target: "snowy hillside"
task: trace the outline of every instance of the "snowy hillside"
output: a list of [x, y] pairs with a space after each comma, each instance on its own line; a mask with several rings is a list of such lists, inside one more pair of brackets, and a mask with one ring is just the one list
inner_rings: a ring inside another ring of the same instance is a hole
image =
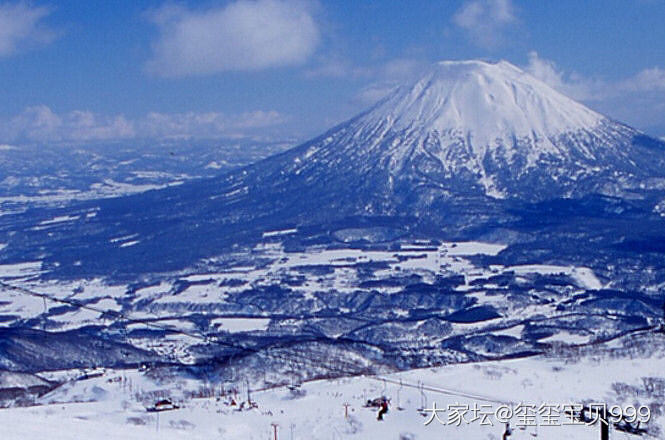
[[313, 142], [296, 157], [292, 166], [283, 164], [291, 173], [311, 175], [312, 179], [322, 178], [316, 174], [327, 173], [323, 164], [358, 172], [368, 179], [386, 180], [373, 183], [390, 197], [417, 187], [429, 186], [428, 196], [455, 195], [478, 192], [496, 198], [516, 197], [541, 200], [558, 195], [578, 195], [590, 192], [603, 192], [604, 186], [625, 187], [625, 179], [664, 176], [662, 169], [665, 147], [659, 145], [660, 154], [654, 156], [638, 142], [642, 136], [639, 132], [599, 114], [568, 98], [507, 62], [462, 61], [437, 63], [414, 84], [401, 87], [366, 113], [332, 130], [320, 140]]
[[381, 123], [386, 120], [391, 121], [392, 129], [418, 131], [425, 133], [437, 131], [441, 134], [448, 132], [455, 133], [472, 141], [475, 155], [482, 157], [485, 150], [495, 147], [498, 142], [511, 143], [515, 138], [530, 137], [546, 142], [551, 138], [569, 132], [594, 129], [606, 118], [557, 92], [550, 87], [505, 61], [494, 63], [479, 61], [444, 61], [434, 65], [415, 85], [401, 88], [383, 101], [362, 118], [367, 123]]
[[[387, 375], [309, 382], [296, 389], [281, 387], [251, 392], [250, 397], [256, 406], [250, 409], [245, 405], [247, 389], [243, 384], [194, 382], [182, 376], [171, 377], [167, 388], [160, 371], [108, 370], [100, 377], [70, 382], [39, 399], [42, 406], [0, 410], [0, 423], [6, 438], [32, 440], [47, 436], [56, 440], [75, 438], [100, 439], [207, 439], [211, 438], [261, 440], [272, 437], [276, 423], [278, 438], [297, 440], [370, 440], [378, 438], [394, 440], [431, 440], [445, 438], [500, 439], [505, 431], [504, 421], [509, 419], [512, 432], [510, 440], [539, 439], [554, 440], [563, 438], [581, 440], [599, 439], [599, 424], [575, 420], [564, 408], [592, 404], [649, 407], [649, 422], [640, 425], [649, 429], [647, 438], [662, 438], [664, 380], [658, 379], [664, 366], [662, 341], [655, 350], [641, 354], [626, 346], [624, 352], [635, 351], [634, 357], [612, 355], [613, 349], [597, 349], [593, 354], [555, 359], [545, 357], [517, 360], [459, 365]], [[377, 421], [377, 409], [365, 407], [365, 401], [381, 396], [390, 399], [389, 410], [382, 421]], [[166, 397], [177, 403], [180, 409], [158, 413], [145, 411], [157, 400]], [[554, 412], [535, 412], [533, 416], [517, 409], [523, 407], [550, 405]], [[641, 438], [630, 436], [613, 425], [610, 430], [611, 438]], [[507, 407], [514, 411], [512, 416], [502, 416], [500, 410]], [[645, 338], [631, 343], [654, 343]]]

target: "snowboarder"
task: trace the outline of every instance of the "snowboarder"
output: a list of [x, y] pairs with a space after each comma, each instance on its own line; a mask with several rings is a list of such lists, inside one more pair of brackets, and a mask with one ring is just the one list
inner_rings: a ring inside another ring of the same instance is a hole
[[381, 404], [380, 407], [377, 418], [378, 421], [382, 421], [383, 419], [383, 415], [387, 413], [388, 411], [388, 404], [387, 400], [384, 399]]

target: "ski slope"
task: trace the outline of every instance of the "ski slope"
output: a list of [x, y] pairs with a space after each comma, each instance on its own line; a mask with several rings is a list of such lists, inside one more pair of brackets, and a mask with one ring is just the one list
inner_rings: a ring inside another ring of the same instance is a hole
[[[149, 374], [133, 370], [109, 370], [101, 377], [69, 383], [41, 398], [42, 407], [0, 409], [0, 423], [3, 427], [3, 439], [30, 440], [47, 437], [56, 440], [78, 438], [107, 440], [122, 439], [208, 439], [212, 438], [262, 440], [271, 435], [273, 422], [279, 425], [278, 434], [280, 439], [416, 439], [420, 440], [448, 438], [469, 439], [500, 439], [505, 427], [492, 416], [488, 418], [493, 425], [462, 421], [450, 424], [446, 413], [438, 414], [444, 424], [435, 419], [426, 425], [431, 413], [423, 414], [422, 409], [446, 408], [450, 405], [472, 406], [490, 405], [484, 409], [495, 411], [503, 403], [561, 404], [605, 402], [609, 404], [659, 404], [642, 395], [639, 399], [616, 390], [632, 387], [642, 390], [644, 378], [662, 377], [665, 370], [665, 358], [662, 351], [647, 356], [614, 358], [602, 354], [576, 359], [533, 358], [507, 361], [454, 365], [375, 377], [360, 377], [304, 383], [298, 396], [284, 387], [252, 392], [250, 397], [259, 407], [241, 412], [228, 404], [230, 397], [184, 398], [186, 391], [202, 385], [185, 377], [173, 378], [168, 382], [151, 379]], [[512, 439], [597, 439], [599, 427], [586, 425], [542, 426], [520, 426], [519, 417], [514, 417]], [[159, 413], [148, 413], [145, 408], [153, 402], [148, 396], [163, 396], [165, 392], [182, 405], [181, 409]], [[365, 401], [383, 395], [391, 400], [390, 410], [382, 422], [376, 421], [376, 410], [362, 407]], [[647, 426], [661, 439], [657, 426], [664, 422], [662, 415], [657, 415]], [[223, 385], [228, 390], [235, 385], [239, 403], [247, 391], [242, 383]], [[424, 383], [425, 392], [407, 385]], [[623, 438], [623, 433], [612, 429], [612, 438]], [[206, 385], [218, 391], [222, 384], [211, 383]], [[562, 423], [568, 419], [563, 413], [558, 420]], [[346, 418], [344, 404], [349, 404]], [[467, 413], [465, 420], [473, 418]]]

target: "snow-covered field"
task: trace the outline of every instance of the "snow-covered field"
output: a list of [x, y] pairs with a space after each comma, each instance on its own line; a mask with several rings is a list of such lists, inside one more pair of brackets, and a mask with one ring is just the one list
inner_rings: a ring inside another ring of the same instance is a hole
[[[662, 377], [665, 370], [665, 357], [661, 352], [650, 357], [612, 359], [602, 356], [587, 357], [580, 360], [559, 360], [541, 357], [517, 360], [456, 365], [373, 377], [360, 377], [304, 383], [297, 394], [284, 387], [251, 392], [251, 398], [259, 407], [241, 411], [230, 405], [230, 396], [218, 397], [222, 388], [228, 391], [235, 387], [238, 403], [247, 399], [244, 384], [206, 384], [216, 397], [185, 398], [185, 391], [201, 384], [183, 378], [171, 380], [168, 384], [150, 379], [148, 374], [134, 370], [110, 370], [100, 377], [68, 383], [40, 399], [41, 406], [0, 410], [3, 439], [29, 440], [47, 437], [54, 440], [82, 438], [89, 439], [230, 439], [265, 440], [274, 433], [271, 424], [278, 424], [278, 439], [343, 439], [500, 439], [505, 429], [494, 413], [502, 406], [551, 404], [561, 408], [566, 404], [599, 403], [627, 405], [657, 403], [645, 398], [617, 394], [615, 383], [641, 388], [645, 378]], [[599, 427], [570, 423], [570, 417], [562, 413], [545, 424], [545, 419], [539, 415], [534, 424], [514, 415], [511, 425], [513, 433], [510, 439], [598, 439]], [[376, 410], [363, 407], [366, 400], [385, 395], [392, 402], [383, 422], [376, 421]], [[182, 408], [159, 413], [147, 412], [145, 407], [166, 396], [171, 397]], [[482, 423], [483, 418], [472, 422], [474, 406], [491, 415]], [[654, 415], [654, 419], [646, 425], [654, 433], [663, 420], [663, 415]], [[459, 423], [448, 418], [467, 409]], [[611, 438], [626, 438], [624, 433], [612, 429]], [[443, 410], [428, 424], [434, 406]], [[347, 403], [348, 417], [344, 416]]]
[[[312, 247], [296, 252], [287, 252], [277, 238], [271, 235], [267, 241], [248, 251], [205, 262], [204, 267], [165, 274], [139, 284], [111, 284], [100, 278], [61, 281], [40, 279], [42, 268], [39, 262], [0, 266], [0, 277], [13, 285], [24, 287], [47, 297], [33, 296], [9, 290], [5, 292], [6, 301], [0, 302], [0, 328], [28, 322], [34, 327], [51, 331], [63, 331], [98, 325], [107, 326], [117, 324], [120, 315], [128, 331], [156, 329], [168, 330], [170, 334], [159, 336], [159, 340], [140, 332], [130, 340], [134, 346], [163, 354], [169, 352], [169, 357], [191, 365], [197, 357], [188, 351], [211, 334], [264, 333], [268, 330], [291, 332], [286, 328], [305, 329], [317, 324], [316, 331], [329, 337], [351, 336], [364, 323], [351, 320], [339, 321], [358, 309], [351, 302], [347, 307], [343, 302], [363, 291], [387, 298], [406, 289], [400, 278], [433, 285], [442, 277], [457, 277], [451, 288], [450, 303], [442, 303], [436, 319], [474, 306], [487, 317], [470, 313], [449, 324], [447, 337], [481, 334], [504, 338], [503, 342], [518, 341], [529, 331], [520, 321], [534, 317], [556, 317], [571, 314], [569, 304], [578, 294], [582, 302], [586, 289], [598, 289], [604, 286], [590, 268], [532, 264], [519, 266], [479, 265], [473, 257], [498, 255], [505, 247], [501, 244], [474, 242], [446, 242], [434, 244], [415, 241], [402, 241], [397, 249], [338, 247]], [[514, 291], [507, 292], [493, 280], [502, 276], [512, 277], [527, 290], [534, 276], [566, 276], [566, 290], [558, 293], [550, 288], [532, 288], [526, 300]], [[586, 343], [593, 339], [594, 331], [580, 331], [580, 324], [571, 321], [564, 324], [565, 330], [561, 335], [544, 334], [544, 343]], [[389, 331], [404, 335], [404, 340], [421, 340], [419, 326], [428, 327], [431, 313]], [[401, 321], [410, 317], [414, 303], [410, 300], [391, 305], [389, 314], [376, 319]], [[136, 235], [114, 237], [119, 245], [138, 240]], [[492, 348], [474, 346], [474, 351], [495, 357]], [[608, 331], [619, 332], [624, 328], [610, 319]], [[330, 300], [340, 304], [331, 316], [329, 309]], [[320, 312], [324, 319], [313, 322], [310, 318]], [[375, 317], [371, 311], [363, 318], [365, 323]], [[274, 301], [275, 295], [282, 295], [286, 300]], [[513, 293], [514, 299], [506, 300], [507, 293]]]
[[[285, 252], [280, 243], [267, 243], [252, 250], [252, 258], [261, 262], [250, 266], [231, 266], [221, 271], [208, 273], [189, 272], [167, 275], [167, 279], [151, 286], [138, 289], [133, 302], [143, 302], [140, 308], [126, 306], [124, 312], [133, 319], [170, 318], [179, 306], [193, 305], [214, 307], [224, 301], [226, 294], [249, 288], [278, 284], [286, 277], [307, 277], [301, 286], [291, 286], [296, 291], [301, 291], [306, 296], [332, 289], [341, 293], [350, 293], [357, 289], [360, 282], [357, 266], [368, 263], [384, 263], [386, 268], [374, 271], [377, 278], [388, 277], [395, 273], [405, 274], [415, 273], [430, 281], [440, 274], [464, 274], [470, 281], [489, 274], [468, 261], [467, 257], [481, 254], [494, 255], [504, 249], [505, 245], [473, 242], [443, 243], [435, 247], [415, 244], [404, 244], [401, 251], [311, 248], [303, 252]], [[119, 302], [127, 296], [129, 285], [111, 285], [99, 278], [63, 282], [34, 280], [42, 271], [39, 261], [21, 264], [0, 266], [0, 278], [55, 298], [97, 303], [95, 308], [111, 311], [120, 311]], [[23, 300], [16, 294], [12, 294], [12, 301], [0, 306], [0, 314], [27, 320], [46, 312], [38, 299], [29, 296]], [[101, 314], [87, 313], [70, 313], [49, 318], [61, 329], [72, 329], [87, 325]], [[520, 273], [569, 273], [576, 268], [540, 267], [520, 267]], [[313, 267], [333, 267], [331, 274], [309, 277], [306, 272]], [[112, 239], [121, 247], [137, 242], [136, 235]], [[192, 284], [187, 287], [176, 291], [174, 286], [181, 280]], [[382, 287], [380, 291], [391, 292], [396, 288]], [[69, 221], [65, 217], [50, 220], [54, 222]], [[494, 267], [493, 274], [501, 273], [502, 267]], [[9, 320], [3, 324], [8, 325], [13, 321]]]

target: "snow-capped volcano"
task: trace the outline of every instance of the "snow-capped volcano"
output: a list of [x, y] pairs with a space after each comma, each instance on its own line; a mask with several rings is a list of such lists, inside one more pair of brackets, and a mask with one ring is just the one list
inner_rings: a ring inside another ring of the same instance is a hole
[[528, 138], [535, 141], [534, 156], [541, 152], [557, 153], [553, 140], [565, 133], [574, 133], [593, 130], [606, 118], [563, 95], [508, 62], [491, 63], [480, 61], [468, 61], [454, 62], [446, 61], [435, 64], [414, 86], [401, 88], [386, 99], [363, 118], [367, 123], [389, 123], [392, 130], [413, 132], [425, 135], [432, 133], [453, 138], [465, 138], [475, 156], [482, 158], [486, 153], [504, 145], [510, 145], [517, 140]]
[[607, 174], [616, 180], [661, 173], [649, 158], [634, 148], [635, 139], [641, 136], [639, 132], [593, 111], [560, 93], [508, 62], [458, 61], [436, 63], [415, 83], [398, 89], [364, 114], [332, 130], [323, 138], [313, 141], [296, 161], [299, 169], [320, 166], [320, 162], [349, 163], [351, 168], [372, 174], [383, 174], [393, 189], [400, 181], [413, 189], [421, 185], [434, 185], [449, 193], [481, 192], [492, 197], [517, 197], [539, 199], [597, 191], [608, 182], [589, 182], [589, 178]]

